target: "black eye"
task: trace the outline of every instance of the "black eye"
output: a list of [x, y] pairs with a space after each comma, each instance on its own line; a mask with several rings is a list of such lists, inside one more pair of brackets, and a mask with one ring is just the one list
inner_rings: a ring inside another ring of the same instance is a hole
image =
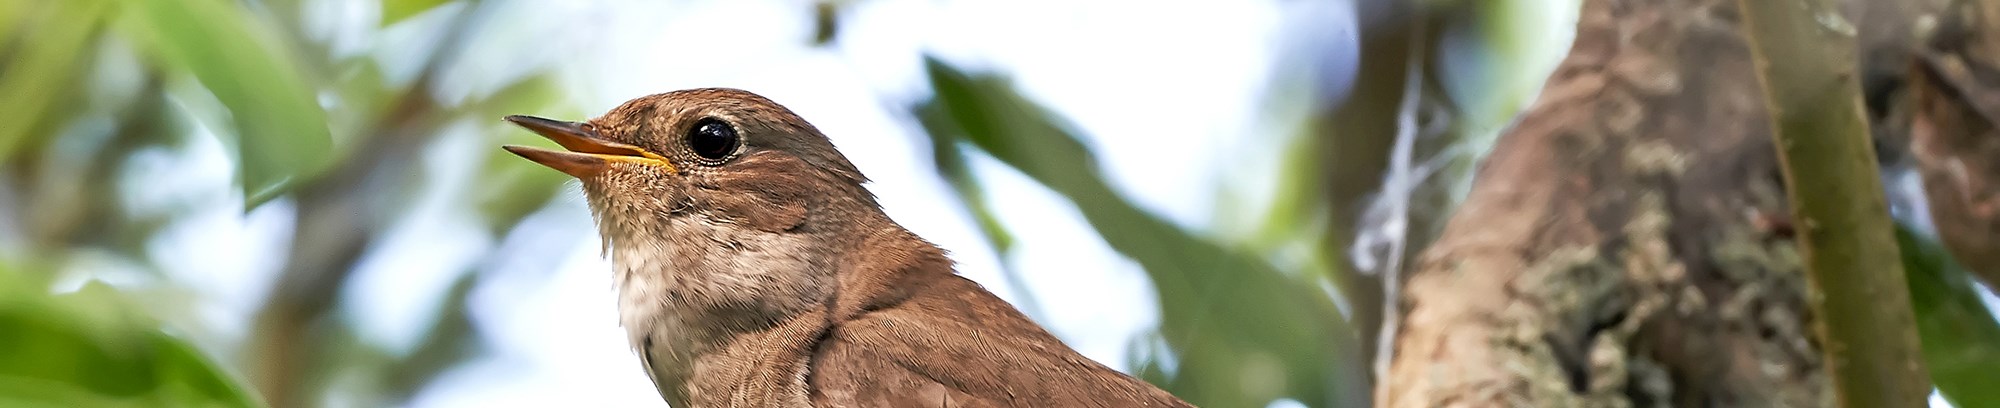
[[727, 158], [736, 151], [742, 142], [735, 129], [723, 121], [712, 118], [706, 118], [697, 122], [690, 130], [686, 138], [690, 150], [696, 155], [703, 159], [711, 161], [719, 161]]

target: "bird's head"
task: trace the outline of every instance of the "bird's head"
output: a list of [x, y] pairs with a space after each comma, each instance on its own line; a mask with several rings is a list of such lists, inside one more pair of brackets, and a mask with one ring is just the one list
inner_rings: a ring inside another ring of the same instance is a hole
[[[760, 328], [829, 300], [839, 261], [866, 237], [893, 226], [863, 184], [866, 179], [819, 130], [789, 110], [761, 96], [740, 90], [711, 88], [669, 92], [634, 99], [587, 123], [511, 115], [505, 119], [554, 141], [562, 150], [506, 145], [506, 150], [579, 179], [617, 275], [622, 321], [635, 336], [647, 335], [661, 319], [682, 319], [670, 324], [689, 342], [716, 341], [733, 333]], [[663, 305], [672, 305], [673, 313], [656, 312]], [[634, 336], [634, 345], [651, 341]]]
[[618, 229], [653, 225], [671, 216], [696, 215], [717, 222], [779, 232], [806, 227], [833, 227], [840, 221], [879, 212], [874, 199], [861, 185], [867, 180], [814, 126], [784, 107], [757, 94], [735, 89], [708, 88], [669, 92], [634, 99], [589, 122], [570, 122], [525, 116], [510, 116], [505, 119], [555, 141], [565, 151], [522, 146], [505, 146], [510, 152], [578, 178], [607, 238], [620, 238]]

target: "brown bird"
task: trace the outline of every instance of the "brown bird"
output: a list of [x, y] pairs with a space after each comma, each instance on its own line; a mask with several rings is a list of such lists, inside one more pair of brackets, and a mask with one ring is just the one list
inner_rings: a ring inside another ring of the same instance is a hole
[[579, 178], [615, 271], [621, 321], [642, 364], [665, 399], [675, 407], [941, 407], [945, 406], [1118, 407], [1185, 407], [1190, 405], [1153, 386], [1084, 357], [976, 283], [958, 275], [943, 250], [891, 221], [863, 184], [868, 180], [813, 126], [781, 105], [749, 92], [731, 89], [694, 89], [641, 97], [585, 124], [514, 115], [506, 119], [552, 140], [568, 151], [508, 145], [508, 151]]

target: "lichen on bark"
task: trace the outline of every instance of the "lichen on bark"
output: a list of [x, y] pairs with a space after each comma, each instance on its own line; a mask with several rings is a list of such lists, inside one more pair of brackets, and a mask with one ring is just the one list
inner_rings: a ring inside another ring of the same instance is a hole
[[1668, 406], [1823, 406], [1826, 383], [1815, 346], [1803, 330], [1811, 325], [1790, 235], [1767, 220], [1786, 213], [1787, 204], [1769, 137], [1769, 127], [1733, 2], [1716, 0], [1634, 1], [1586, 0], [1574, 46], [1524, 117], [1504, 134], [1479, 172], [1472, 191], [1436, 241], [1415, 263], [1404, 292], [1404, 317], [1379, 407], [1481, 406], [1645, 407]]

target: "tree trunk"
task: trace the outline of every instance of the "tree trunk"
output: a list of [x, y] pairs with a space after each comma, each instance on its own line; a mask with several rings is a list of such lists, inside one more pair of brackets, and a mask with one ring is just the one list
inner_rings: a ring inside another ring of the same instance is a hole
[[1914, 64], [1905, 57], [1903, 67], [1910, 67], [1902, 84], [1904, 98], [1888, 101], [1901, 109], [1884, 109], [1894, 133], [1908, 138], [1910, 156], [1925, 189], [1929, 212], [1941, 240], [1967, 269], [1982, 279], [1990, 288], [2000, 284], [2000, 129], [1995, 129], [2000, 120], [2000, 31], [1991, 27], [2000, 23], [2000, 1], [1956, 1], [1939, 11], [1923, 14], [1938, 26], [1925, 38], [1914, 39], [1923, 43]]
[[1831, 403], [1789, 221], [1785, 192], [1769, 133], [1771, 128], [1734, 2], [1725, 0], [1586, 0], [1574, 45], [1525, 116], [1503, 136], [1479, 171], [1474, 188], [1437, 240], [1413, 266], [1400, 306], [1404, 313], [1386, 386], [1376, 405], [1386, 407], [1484, 406], [1825, 406]]

